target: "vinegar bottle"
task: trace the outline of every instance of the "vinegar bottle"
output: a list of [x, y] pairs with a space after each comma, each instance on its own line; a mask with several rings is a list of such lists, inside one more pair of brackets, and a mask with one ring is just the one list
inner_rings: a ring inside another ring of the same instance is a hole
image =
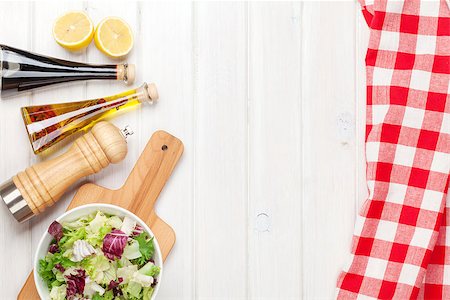
[[58, 83], [83, 80], [98, 79], [123, 80], [127, 83], [133, 83], [135, 76], [135, 72], [134, 65], [122, 64], [95, 65], [69, 61], [45, 56], [18, 49], [0, 44], [0, 76], [1, 74], [0, 91], [1, 97], [9, 96], [22, 91], [27, 91], [36, 88]]
[[158, 99], [158, 93], [155, 85], [146, 83], [135, 89], [130, 90], [111, 96], [101, 98], [82, 101], [65, 103], [22, 107], [21, 110], [23, 118], [34, 153], [38, 154], [74, 133], [80, 130], [89, 128], [95, 124], [95, 122], [113, 115], [126, 108], [130, 108], [142, 103], [147, 103], [151, 104]]

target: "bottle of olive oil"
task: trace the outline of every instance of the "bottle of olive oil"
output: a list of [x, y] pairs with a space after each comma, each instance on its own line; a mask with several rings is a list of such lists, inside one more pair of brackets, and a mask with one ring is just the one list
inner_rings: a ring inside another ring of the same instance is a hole
[[0, 44], [0, 74], [1, 76], [0, 89], [1, 98], [16, 94], [22, 91], [28, 91], [32, 89], [65, 82], [96, 79], [122, 80], [128, 83], [132, 83], [135, 77], [135, 73], [134, 65], [122, 64], [117, 64], [95, 65], [69, 61], [41, 55]]
[[120, 111], [136, 106], [142, 103], [147, 103], [151, 104], [158, 99], [158, 93], [155, 85], [146, 83], [135, 89], [130, 90], [111, 96], [101, 98], [82, 101], [65, 103], [22, 107], [21, 111], [34, 154], [38, 154], [64, 139], [77, 131], [87, 129], [94, 125], [96, 121], [112, 116]]

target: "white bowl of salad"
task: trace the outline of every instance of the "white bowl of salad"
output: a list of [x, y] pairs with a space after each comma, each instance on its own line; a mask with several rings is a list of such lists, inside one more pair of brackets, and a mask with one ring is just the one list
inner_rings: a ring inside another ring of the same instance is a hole
[[37, 290], [41, 299], [62, 300], [78, 300], [85, 299], [102, 300], [137, 299], [150, 300], [155, 298], [159, 288], [162, 272], [162, 257], [158, 243], [149, 227], [139, 218], [129, 211], [118, 206], [107, 204], [89, 204], [78, 207], [66, 212], [54, 221], [43, 235], [40, 241], [35, 255], [34, 270], [34, 278]]

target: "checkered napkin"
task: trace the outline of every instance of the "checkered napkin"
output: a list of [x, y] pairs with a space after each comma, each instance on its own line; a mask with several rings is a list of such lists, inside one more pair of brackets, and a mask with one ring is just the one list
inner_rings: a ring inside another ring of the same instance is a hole
[[370, 27], [370, 39], [366, 58], [367, 76], [367, 112], [366, 145], [368, 199], [363, 205], [356, 221], [350, 258], [339, 277], [337, 299], [408, 299], [413, 298], [436, 299], [450, 299], [450, 201], [446, 201], [449, 184], [450, 160], [450, 9], [449, 0], [422, 1], [416, 0], [396, 1], [376, 0], [371, 3], [363, 3], [363, 13]]

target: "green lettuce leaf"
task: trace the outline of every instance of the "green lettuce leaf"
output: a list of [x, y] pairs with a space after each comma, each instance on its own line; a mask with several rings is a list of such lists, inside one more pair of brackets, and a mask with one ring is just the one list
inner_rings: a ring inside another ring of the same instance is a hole
[[94, 294], [94, 297], [93, 295], [92, 300], [112, 300], [114, 299], [114, 295], [112, 290], [107, 290], [103, 295], [103, 296], [98, 293]]
[[49, 260], [48, 262], [46, 258], [42, 259], [39, 260], [39, 267], [38, 272], [40, 276], [44, 281], [46, 283], [47, 287], [51, 287], [52, 282], [56, 280], [56, 277], [52, 270], [54, 266], [52, 264]]
[[154, 280], [152, 276], [145, 275], [138, 272], [135, 272], [131, 281], [135, 282], [139, 284], [143, 287], [149, 287], [153, 284]]
[[110, 231], [111, 233], [112, 227], [109, 225], [105, 224], [105, 225], [99, 228], [98, 231], [99, 232], [87, 232], [86, 235], [86, 241], [90, 244], [95, 247], [101, 247], [104, 238]]
[[155, 277], [159, 274], [161, 268], [155, 265], [151, 262], [149, 262], [140, 269], [139, 270], [140, 273], [150, 276]]
[[116, 273], [117, 267], [115, 263], [116, 262], [113, 262], [111, 268], [108, 269], [103, 272], [103, 277], [99, 282], [100, 284], [104, 284], [107, 285], [112, 281], [116, 281], [117, 279], [117, 275]]
[[44, 258], [39, 261], [39, 268], [38, 272], [41, 277], [46, 283], [49, 288], [60, 284], [52, 282], [56, 281], [60, 282], [60, 276], [58, 279], [55, 273], [60, 272], [55, 269], [55, 264], [61, 264], [64, 268], [68, 268], [75, 265], [71, 260], [65, 257], [60, 253], [56, 253], [54, 254], [48, 253]]
[[132, 278], [134, 273], [138, 270], [136, 265], [131, 265], [129, 266], [120, 268], [119, 267], [117, 271], [117, 275], [118, 279], [120, 276], [123, 280], [121, 284], [127, 284]]
[[127, 295], [129, 295], [136, 298], [141, 299], [141, 295], [142, 287], [139, 283], [132, 281], [130, 281], [126, 287], [121, 290]]
[[71, 248], [76, 240], [86, 239], [86, 229], [83, 227], [72, 230], [67, 228], [63, 225], [63, 230], [64, 234], [58, 244], [61, 250], [61, 252], [65, 252], [67, 250]]
[[134, 260], [139, 266], [142, 266], [150, 260], [153, 256], [154, 252], [153, 237], [149, 238], [148, 234], [146, 232], [142, 232], [142, 233], [134, 238], [139, 244], [139, 251], [141, 252], [142, 256]]
[[150, 300], [154, 290], [154, 288], [150, 287], [145, 287], [143, 290], [143, 300]]
[[87, 231], [90, 232], [96, 233], [101, 227], [105, 226], [105, 224], [108, 218], [106, 217], [104, 213], [99, 211], [95, 216], [95, 217], [89, 224], [86, 228]]
[[75, 230], [82, 227], [86, 227], [93, 219], [95, 215], [96, 214], [92, 214], [85, 216], [78, 219], [72, 222], [64, 222], [63, 227], [64, 227], [68, 230]]
[[123, 223], [121, 219], [117, 216], [113, 216], [107, 219], [109, 220], [106, 221], [106, 225], [112, 226], [111, 227], [116, 229], [120, 229]]
[[112, 267], [109, 261], [104, 255], [99, 253], [99, 254], [92, 256], [86, 258], [81, 261], [81, 265], [88, 274], [92, 280], [96, 281], [97, 282], [102, 282], [105, 275], [105, 271], [106, 271], [112, 268]]
[[66, 282], [65, 281], [65, 279], [63, 273], [55, 269], [53, 269], [54, 275], [55, 273], [56, 280], [62, 283]]
[[50, 299], [53, 300], [65, 300], [66, 296], [66, 285], [64, 284], [65, 285], [56, 286], [52, 287], [50, 294]]
[[92, 298], [92, 300], [102, 300], [105, 298], [102, 296], [98, 294], [100, 293], [96, 293]]
[[137, 240], [131, 240], [131, 243], [126, 245], [124, 249], [123, 256], [130, 260], [135, 259], [136, 259], [142, 256], [141, 252], [140, 251], [140, 246]]
[[122, 256], [123, 257], [119, 260], [117, 260], [118, 268], [120, 268], [132, 265], [132, 264], [126, 257]]

